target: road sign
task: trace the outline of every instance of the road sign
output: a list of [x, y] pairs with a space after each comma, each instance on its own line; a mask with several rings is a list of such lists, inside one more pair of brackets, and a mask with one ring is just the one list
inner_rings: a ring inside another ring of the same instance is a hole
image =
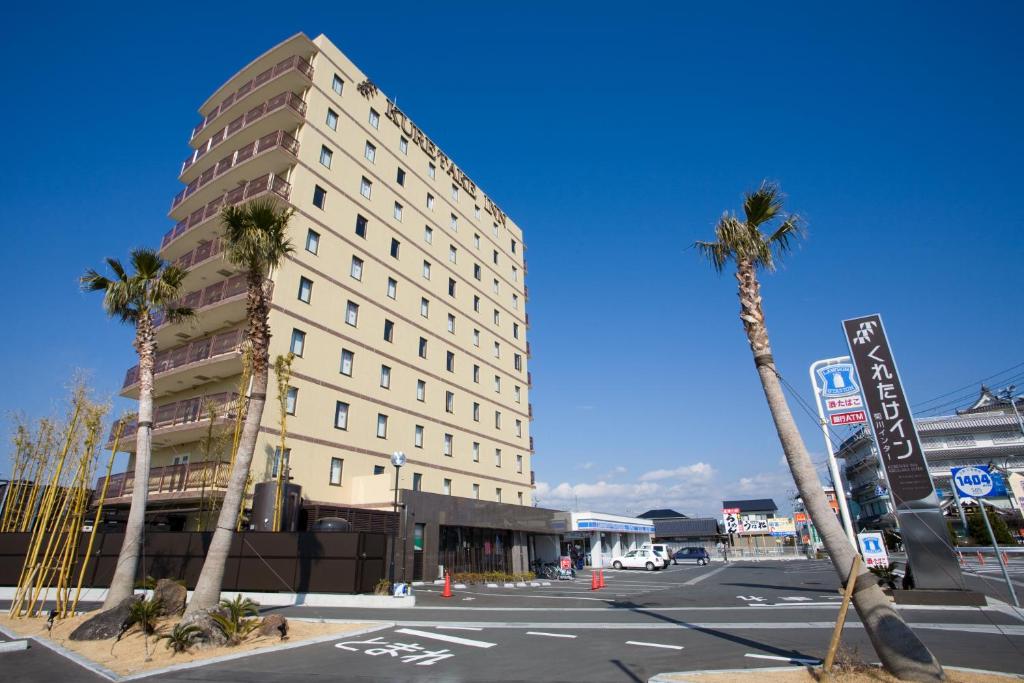
[[951, 473], [953, 482], [961, 496], [975, 498], [1007, 495], [1001, 476], [990, 472], [988, 466], [978, 466], [952, 468]]
[[794, 514], [795, 522], [799, 523], [803, 523], [807, 521], [807, 517], [806, 513], [798, 512]]
[[723, 516], [724, 526], [726, 533], [739, 533], [743, 531], [742, 523], [736, 513], [726, 512]]
[[887, 567], [889, 563], [888, 557], [883, 538], [881, 533], [875, 532], [862, 532], [857, 535], [859, 546], [866, 566], [870, 568], [873, 567]]
[[819, 368], [816, 372], [822, 383], [821, 391], [823, 397], [828, 398], [850, 396], [859, 393], [859, 389], [853, 377], [854, 372], [852, 364], [846, 363], [840, 363]]
[[849, 396], [836, 398], [830, 398], [826, 399], [825, 404], [826, 409], [830, 412], [840, 410], [845, 410], [863, 407], [863, 403], [860, 395], [853, 395]]
[[723, 508], [722, 512], [724, 513], [722, 514], [737, 514], [740, 512], [740, 508]]
[[867, 417], [864, 410], [856, 410], [847, 412], [835, 413], [829, 416], [832, 426], [841, 426], [867, 423]]

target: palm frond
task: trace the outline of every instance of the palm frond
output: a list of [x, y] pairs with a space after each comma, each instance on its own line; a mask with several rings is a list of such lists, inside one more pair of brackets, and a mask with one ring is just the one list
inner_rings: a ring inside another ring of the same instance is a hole
[[794, 214], [789, 216], [781, 223], [777, 229], [768, 236], [766, 242], [777, 259], [780, 259], [790, 252], [793, 248], [794, 243], [803, 236], [802, 222], [799, 216]]
[[260, 198], [241, 205], [225, 207], [221, 213], [225, 254], [229, 261], [249, 272], [264, 275], [271, 269], [279, 265], [282, 259], [293, 250], [287, 235], [288, 224], [294, 212], [293, 208], [283, 207], [276, 199]]
[[112, 270], [119, 280], [127, 280], [127, 276], [123, 266], [118, 259], [111, 257], [107, 257], [105, 260], [111, 270]]
[[158, 278], [162, 269], [166, 267], [167, 263], [158, 254], [155, 250], [147, 248], [137, 248], [131, 251], [131, 262], [136, 274], [147, 280]]
[[693, 246], [708, 260], [716, 271], [720, 273], [724, 270], [724, 267], [730, 256], [721, 242], [695, 241]]
[[777, 183], [767, 181], [763, 181], [755, 192], [746, 193], [743, 207], [747, 225], [755, 228], [774, 219], [782, 209], [783, 203], [783, 197]]
[[79, 278], [80, 286], [82, 290], [86, 292], [105, 291], [111, 285], [112, 281], [95, 270], [90, 268]]

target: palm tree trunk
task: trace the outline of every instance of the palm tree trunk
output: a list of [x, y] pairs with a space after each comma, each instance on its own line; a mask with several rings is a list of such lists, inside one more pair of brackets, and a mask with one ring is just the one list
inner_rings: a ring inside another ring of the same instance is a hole
[[186, 620], [197, 618], [219, 604], [224, 571], [252, 461], [266, 399], [269, 369], [269, 303], [262, 274], [249, 272], [248, 277], [248, 297], [247, 301], [248, 333], [252, 348], [252, 383], [245, 420], [239, 441], [238, 451], [219, 513], [216, 527], [195, 590], [185, 613]]
[[143, 538], [150, 472], [153, 410], [153, 379], [155, 348], [154, 330], [148, 313], [143, 312], [137, 321], [135, 346], [139, 357], [139, 382], [140, 390], [134, 473], [134, 481], [131, 504], [124, 537], [111, 583], [102, 610], [111, 609], [133, 594]]
[[[750, 262], [740, 261], [737, 266], [741, 316], [754, 358], [755, 364], [780, 441], [799, 493], [827, 550], [840, 579], [846, 583], [851, 571], [855, 552], [829, 505], [816, 471], [788, 407], [775, 366], [765, 321], [756, 271]], [[885, 668], [903, 681], [945, 681], [942, 667], [919, 638], [912, 631], [886, 597], [871, 573], [863, 569], [857, 577], [853, 603], [876, 652]]]

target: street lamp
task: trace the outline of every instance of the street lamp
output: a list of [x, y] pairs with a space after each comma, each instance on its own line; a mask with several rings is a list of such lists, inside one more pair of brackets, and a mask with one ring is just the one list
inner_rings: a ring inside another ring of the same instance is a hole
[[[406, 463], [406, 455], [401, 451], [395, 451], [391, 457], [391, 462], [395, 469], [395, 481], [394, 504], [393, 510], [397, 521], [399, 487], [399, 478], [400, 468]], [[393, 593], [395, 580], [395, 560], [396, 548], [398, 541], [398, 530], [396, 529], [391, 546], [391, 554], [389, 570], [389, 580]]]

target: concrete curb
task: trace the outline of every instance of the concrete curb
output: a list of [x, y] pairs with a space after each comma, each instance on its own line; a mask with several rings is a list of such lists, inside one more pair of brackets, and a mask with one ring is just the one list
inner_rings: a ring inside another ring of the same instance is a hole
[[28, 642], [24, 639], [19, 640], [15, 640], [0, 642], [0, 653], [24, 650], [28, 649]]
[[[261, 607], [287, 607], [291, 606], [328, 607], [384, 608], [408, 608], [415, 607], [416, 599], [414, 595], [396, 597], [364, 594], [293, 593], [274, 593], [235, 591], [222, 591], [221, 599], [231, 600], [238, 594], [258, 602]], [[83, 592], [81, 602], [101, 602], [106, 598], [107, 589], [89, 589]], [[0, 587], [0, 600], [13, 600], [17, 588], [9, 587]], [[190, 600], [194, 591], [188, 591], [187, 596]], [[145, 594], [151, 597], [152, 591], [146, 590]]]

